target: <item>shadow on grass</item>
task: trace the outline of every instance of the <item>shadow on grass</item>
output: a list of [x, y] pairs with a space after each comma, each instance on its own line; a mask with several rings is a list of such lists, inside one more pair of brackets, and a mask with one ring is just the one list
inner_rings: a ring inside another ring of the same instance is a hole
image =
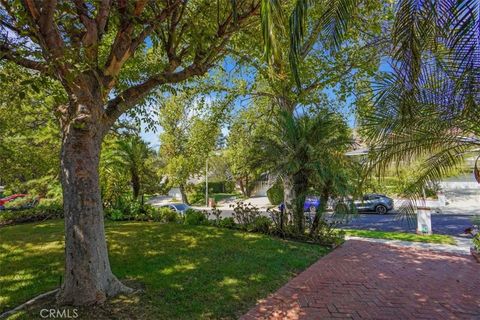
[[[114, 299], [105, 306], [81, 310], [85, 318], [90, 318], [92, 309], [106, 319], [110, 317], [140, 319], [160, 318], [164, 319], [235, 318], [242, 314], [257, 301], [277, 289], [297, 273], [303, 270], [328, 251], [320, 246], [284, 241], [266, 236], [210, 227], [132, 222], [124, 223], [107, 223], [106, 231], [111, 263], [114, 272], [118, 277], [134, 284], [141, 283], [144, 292], [131, 296]], [[8, 309], [57, 286], [62, 273], [63, 255], [63, 222], [57, 221], [42, 225], [22, 225], [20, 229], [0, 230], [1, 255], [7, 255], [0, 262], [0, 285], [9, 290], [0, 292], [0, 310]], [[29, 276], [15, 278], [19, 271]], [[8, 251], [13, 248], [23, 248], [18, 251]], [[34, 309], [30, 316], [36, 314]]]

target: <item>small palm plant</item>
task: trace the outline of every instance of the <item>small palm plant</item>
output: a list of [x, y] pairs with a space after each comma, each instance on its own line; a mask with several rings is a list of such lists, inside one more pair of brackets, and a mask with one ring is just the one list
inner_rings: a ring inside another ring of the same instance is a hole
[[[345, 122], [338, 114], [324, 109], [312, 115], [308, 114], [295, 115], [288, 112], [281, 111], [277, 114], [270, 132], [266, 133], [264, 138], [260, 143], [270, 174], [277, 176], [283, 181], [284, 191], [284, 201], [287, 212], [293, 216], [293, 222], [296, 233], [303, 234], [305, 229], [304, 208], [305, 197], [316, 190], [328, 191], [323, 193], [322, 205], [327, 202], [328, 196], [336, 193], [345, 195], [350, 192], [351, 182], [348, 178], [348, 168], [353, 165], [345, 155], [345, 151], [351, 146], [352, 141], [349, 129]], [[317, 212], [316, 223], [318, 227], [318, 221], [326, 208]]]
[[115, 147], [108, 151], [105, 157], [106, 159], [106, 165], [112, 170], [119, 170], [123, 172], [127, 172], [130, 180], [132, 191], [132, 195], [134, 199], [138, 199], [142, 185], [141, 177], [145, 170], [147, 159], [153, 155], [153, 151], [149, 147], [139, 136], [129, 136], [116, 142]]

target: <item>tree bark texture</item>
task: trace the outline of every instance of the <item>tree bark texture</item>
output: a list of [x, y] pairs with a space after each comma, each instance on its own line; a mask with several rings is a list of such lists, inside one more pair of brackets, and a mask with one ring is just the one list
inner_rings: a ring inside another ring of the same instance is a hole
[[305, 230], [305, 218], [303, 208], [307, 191], [308, 183], [308, 178], [301, 172], [290, 175], [285, 175], [283, 179], [284, 187], [284, 199], [285, 209], [286, 215], [292, 217], [295, 230], [298, 234], [303, 234]]
[[131, 180], [133, 196], [134, 199], [138, 199], [140, 192], [141, 185], [140, 180], [139, 174], [138, 173], [135, 169], [131, 169]]
[[185, 189], [185, 187], [182, 183], [179, 187], [180, 192], [181, 194], [182, 202], [188, 205], [189, 205], [188, 199]]
[[[69, 114], [65, 114], [62, 126], [63, 131], [61, 157], [61, 167], [65, 221], [65, 272], [62, 286], [57, 297], [61, 304], [76, 305], [85, 305], [101, 303], [108, 297], [121, 293], [125, 293], [131, 290], [122, 284], [113, 274], [110, 267], [104, 229], [104, 219], [99, 182], [99, 173], [98, 169], [102, 140], [108, 128], [104, 126], [101, 118], [103, 108], [98, 90], [98, 85], [91, 79], [85, 79], [81, 82], [82, 87], [70, 99]], [[72, 115], [71, 110], [76, 110]]]

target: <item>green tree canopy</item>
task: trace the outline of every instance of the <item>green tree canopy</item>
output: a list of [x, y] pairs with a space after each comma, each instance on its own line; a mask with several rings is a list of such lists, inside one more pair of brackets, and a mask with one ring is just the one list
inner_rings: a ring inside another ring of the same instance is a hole
[[216, 147], [216, 143], [220, 134], [221, 126], [225, 118], [225, 105], [214, 101], [208, 101], [203, 97], [196, 95], [185, 94], [172, 96], [161, 106], [159, 118], [159, 123], [162, 129], [160, 136], [160, 149], [159, 153], [165, 164], [163, 171], [168, 177], [171, 185], [179, 187], [182, 194], [182, 201], [188, 203], [185, 188], [188, 180], [198, 174], [205, 167], [205, 162], [211, 153]]

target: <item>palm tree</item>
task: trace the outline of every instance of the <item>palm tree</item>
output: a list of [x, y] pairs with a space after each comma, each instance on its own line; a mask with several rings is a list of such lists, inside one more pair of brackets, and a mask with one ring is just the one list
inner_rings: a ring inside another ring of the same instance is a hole
[[[271, 174], [280, 177], [284, 185], [284, 195], [285, 207], [291, 210], [295, 231], [302, 235], [305, 229], [305, 221], [303, 208], [306, 195], [313, 190], [321, 190], [321, 201], [324, 206], [329, 196], [335, 193], [346, 195], [350, 192], [348, 178], [338, 170], [343, 164], [343, 169], [348, 167], [349, 159], [343, 154], [351, 146], [352, 140], [348, 127], [342, 118], [337, 114], [324, 109], [312, 115], [308, 114], [297, 115], [281, 110], [275, 120], [270, 132], [265, 133], [265, 137], [262, 142], [262, 152], [270, 164], [267, 168]], [[325, 207], [316, 214], [314, 232]]]
[[141, 176], [145, 169], [145, 165], [146, 161], [153, 153], [147, 144], [139, 136], [133, 135], [135, 136], [129, 136], [124, 139], [116, 141], [116, 147], [111, 150], [107, 156], [107, 164], [119, 170], [123, 170], [128, 171], [132, 190], [132, 195], [134, 199], [137, 199], [140, 193], [142, 186]]
[[[406, 188], [405, 194], [414, 200], [422, 198], [422, 187], [439, 181], [455, 169], [463, 165], [466, 157], [477, 156], [480, 149], [480, 91], [480, 57], [478, 1], [408, 1], [404, 0], [399, 2], [392, 37], [391, 69], [382, 82], [377, 85], [375, 93], [376, 98], [373, 111], [364, 118], [362, 125], [364, 133], [371, 143], [370, 169], [382, 170], [392, 164], [397, 165], [415, 159], [423, 159], [418, 178]], [[410, 202], [405, 208], [405, 213], [412, 213], [416, 202]], [[479, 176], [475, 165], [475, 177]]]

